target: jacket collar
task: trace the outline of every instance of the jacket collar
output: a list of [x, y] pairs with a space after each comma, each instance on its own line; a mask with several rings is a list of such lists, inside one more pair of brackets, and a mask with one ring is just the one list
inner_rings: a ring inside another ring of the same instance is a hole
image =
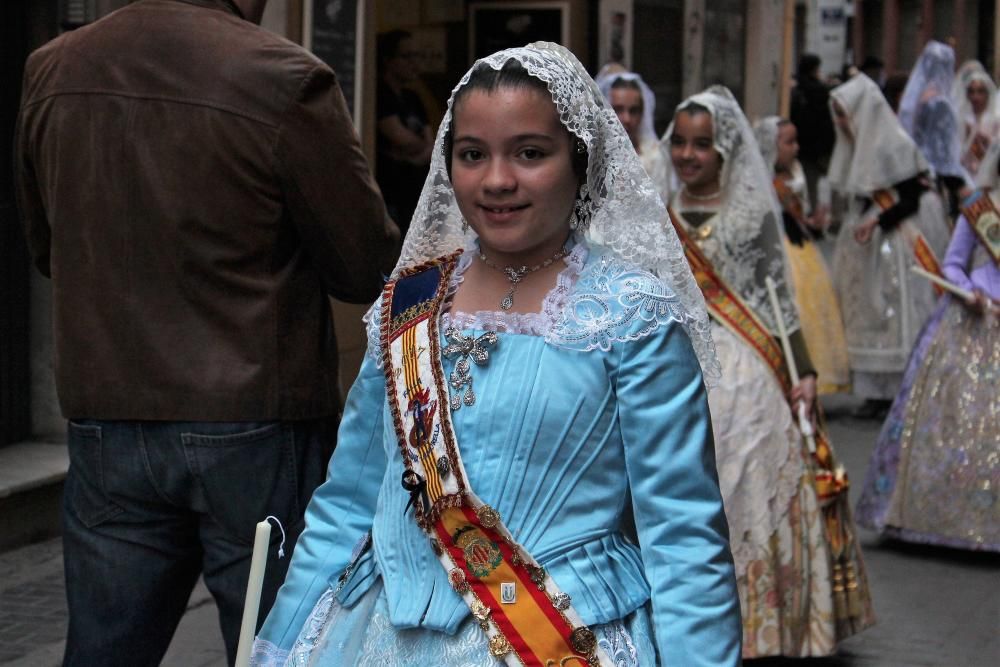
[[246, 18], [236, 4], [231, 0], [172, 0], [179, 2], [223, 10], [232, 13], [241, 18]]

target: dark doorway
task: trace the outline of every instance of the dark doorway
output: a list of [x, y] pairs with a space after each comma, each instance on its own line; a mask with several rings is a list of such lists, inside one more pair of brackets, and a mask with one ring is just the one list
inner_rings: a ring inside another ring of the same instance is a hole
[[28, 325], [29, 285], [29, 263], [17, 214], [14, 192], [13, 143], [24, 63], [29, 50], [30, 31], [29, 10], [29, 0], [0, 3], [0, 22], [5, 28], [5, 37], [0, 42], [0, 154], [0, 204], [0, 446], [26, 438], [30, 427], [29, 329]]

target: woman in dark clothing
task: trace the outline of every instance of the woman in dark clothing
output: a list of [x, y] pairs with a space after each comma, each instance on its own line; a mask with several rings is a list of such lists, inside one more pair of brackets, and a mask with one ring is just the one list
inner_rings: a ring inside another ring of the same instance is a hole
[[799, 159], [805, 173], [810, 201], [818, 202], [816, 189], [819, 178], [825, 174], [835, 140], [835, 133], [829, 110], [829, 90], [822, 80], [820, 71], [821, 61], [815, 54], [805, 53], [800, 59], [796, 76], [797, 84], [792, 93], [790, 119], [798, 130], [799, 152]]
[[419, 77], [411, 34], [402, 30], [393, 30], [378, 37], [379, 76], [376, 108], [377, 124], [377, 150], [376, 177], [383, 194], [390, 215], [405, 236], [429, 167], [433, 141], [433, 136], [426, 110], [417, 93], [410, 87]]

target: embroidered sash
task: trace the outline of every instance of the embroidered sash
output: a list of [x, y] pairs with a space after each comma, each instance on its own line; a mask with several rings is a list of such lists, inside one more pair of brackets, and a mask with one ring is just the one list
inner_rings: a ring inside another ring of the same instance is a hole
[[[943, 277], [939, 263], [934, 252], [922, 234], [914, 226], [905, 231], [905, 237], [910, 243], [912, 251], [917, 262], [924, 270], [937, 276]], [[883, 212], [888, 210], [896, 204], [896, 196], [888, 188], [873, 192], [872, 197], [873, 201], [878, 205]], [[943, 290], [935, 284], [933, 288], [937, 296], [943, 294]]]
[[469, 486], [450, 417], [448, 389], [441, 360], [438, 319], [459, 252], [408, 270], [384, 287], [380, 339], [385, 364], [386, 386], [390, 409], [405, 468], [401, 482], [410, 492], [416, 521], [427, 537], [454, 590], [460, 595], [487, 636], [491, 654], [511, 665], [548, 667], [609, 666], [614, 665], [597, 644], [596, 637], [571, 607], [570, 597], [561, 591], [546, 571], [513, 538], [496, 510], [482, 502]]
[[790, 389], [790, 381], [784, 360], [783, 351], [775, 339], [753, 311], [728, 285], [716, 272], [711, 263], [704, 255], [681, 224], [677, 221], [676, 214], [668, 209], [668, 216], [680, 239], [693, 274], [704, 296], [707, 308], [711, 316], [724, 327], [741, 338], [755, 350], [766, 364], [774, 373], [782, 389], [787, 393]]
[[806, 218], [801, 199], [787, 183], [785, 180], [776, 176], [773, 180], [773, 185], [783, 210], [791, 215], [804, 230], [806, 226]]
[[1000, 215], [989, 194], [981, 190], [977, 190], [963, 201], [961, 209], [970, 227], [978, 239], [995, 263], [1000, 264]]

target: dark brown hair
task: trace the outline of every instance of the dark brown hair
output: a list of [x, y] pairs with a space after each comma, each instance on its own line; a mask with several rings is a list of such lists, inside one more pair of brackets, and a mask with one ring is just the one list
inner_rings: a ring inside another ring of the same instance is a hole
[[[516, 60], [510, 58], [499, 71], [484, 63], [479, 64], [471, 73], [469, 81], [454, 94], [451, 119], [443, 143], [444, 156], [449, 179], [451, 175], [453, 140], [455, 128], [455, 117], [462, 101], [473, 91], [491, 93], [501, 88], [508, 89], [532, 89], [543, 92], [551, 100], [551, 94], [545, 82], [533, 76]], [[571, 156], [573, 169], [580, 183], [586, 182], [586, 175], [589, 158], [587, 151], [578, 152], [576, 147], [584, 144], [570, 132], [572, 151]]]

